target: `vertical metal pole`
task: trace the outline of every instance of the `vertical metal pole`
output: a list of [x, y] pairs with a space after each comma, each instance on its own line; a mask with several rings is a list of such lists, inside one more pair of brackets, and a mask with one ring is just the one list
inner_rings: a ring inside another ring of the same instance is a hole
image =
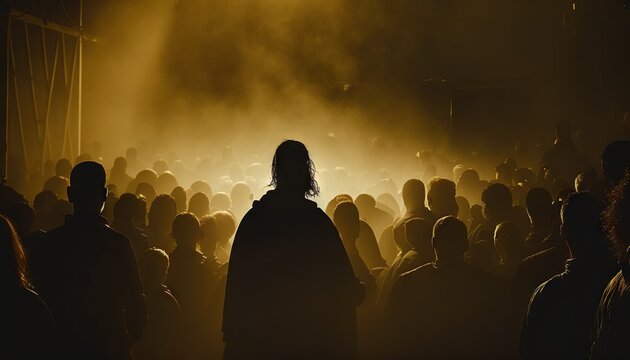
[[45, 29], [42, 27], [40, 27], [41, 31], [42, 41], [42, 46], [43, 58], [45, 73], [47, 83], [48, 82], [50, 81], [49, 71], [48, 67], [47, 50], [46, 42]]
[[16, 66], [13, 42], [11, 34], [11, 28], [9, 28], [9, 34], [8, 38], [9, 48], [8, 54], [9, 52], [11, 59], [12, 71], [12, 75], [14, 86], [16, 105], [16, 110], [18, 118], [18, 125], [20, 133], [22, 150], [25, 163], [28, 164], [28, 155], [26, 147], [26, 142], [24, 133], [23, 120], [21, 109], [21, 104], [19, 94], [19, 90], [16, 72]]
[[40, 119], [38, 106], [35, 88], [34, 76], [32, 62], [30, 42], [29, 32], [28, 27], [29, 26], [25, 21], [24, 23], [25, 39], [26, 45], [29, 74], [34, 111], [35, 122], [38, 123]]
[[46, 112], [44, 118], [44, 142], [42, 150], [42, 169], [44, 165], [46, 160], [46, 150], [48, 144], [49, 154], [52, 159], [53, 156], [52, 151], [52, 147], [49, 134], [50, 132], [48, 128], [53, 95], [56, 76], [58, 59], [59, 55], [60, 41], [60, 33], [57, 38], [56, 48], [55, 51], [51, 79], [47, 101], [47, 105]]
[[78, 137], [77, 142], [77, 154], [80, 155], [81, 153], [81, 143], [82, 121], [82, 82], [83, 60], [83, 37], [84, 33], [83, 24], [83, 0], [80, 0], [80, 6], [79, 23], [80, 25], [79, 48], [78, 89], [78, 108], [77, 129], [77, 133]]
[[[78, 49], [79, 44], [77, 39], [74, 53], [70, 81], [68, 94], [67, 101], [66, 112], [64, 121], [64, 125], [63, 140], [61, 146], [61, 151], [60, 158], [63, 158], [66, 145], [68, 141], [68, 130], [70, 119], [71, 99], [72, 101], [73, 88], [74, 86], [77, 61]], [[73, 154], [72, 141], [70, 141], [70, 159], [75, 159], [75, 154]]]

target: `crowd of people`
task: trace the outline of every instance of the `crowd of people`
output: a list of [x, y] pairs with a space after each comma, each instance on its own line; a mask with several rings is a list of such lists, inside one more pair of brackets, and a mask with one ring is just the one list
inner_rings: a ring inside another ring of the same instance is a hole
[[[536, 169], [518, 167], [515, 159], [509, 157], [496, 167], [495, 179], [482, 180], [477, 170], [458, 164], [449, 176], [439, 177], [427, 151], [420, 154], [420, 177], [405, 180], [399, 192], [394, 181], [384, 176], [366, 189], [335, 193], [322, 209], [312, 199], [321, 193], [314, 164], [304, 143], [287, 139], [277, 147], [271, 166], [271, 182], [260, 162], [235, 171], [230, 163], [214, 163], [218, 182], [198, 179], [185, 188], [176, 174], [182, 162], [159, 159], [146, 168], [132, 147], [106, 171], [100, 158], [85, 155], [74, 161], [59, 159], [51, 175], [41, 179], [36, 194], [21, 194], [5, 183], [0, 189], [0, 265], [2, 328], [0, 358], [207, 359], [294, 358], [433, 358], [625, 359], [630, 301], [630, 140], [611, 141], [601, 152], [601, 169], [575, 147], [568, 124], [560, 121], [555, 129], [556, 141]], [[334, 186], [341, 190], [346, 185], [341, 177]]]

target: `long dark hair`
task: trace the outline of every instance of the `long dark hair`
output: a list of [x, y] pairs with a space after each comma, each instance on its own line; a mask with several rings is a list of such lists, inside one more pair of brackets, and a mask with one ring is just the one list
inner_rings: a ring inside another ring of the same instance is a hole
[[304, 144], [298, 141], [292, 140], [285, 140], [277, 148], [273, 158], [272, 169], [272, 179], [270, 185], [276, 188], [291, 187], [299, 186], [303, 191], [305, 196], [310, 197], [318, 195], [320, 190], [317, 182], [315, 179], [315, 166], [309, 155], [308, 151]]
[[604, 213], [604, 226], [612, 245], [613, 250], [620, 260], [626, 258], [628, 247], [630, 244], [630, 169], [626, 171], [624, 178], [612, 189], [608, 195], [609, 203]]
[[4, 282], [23, 287], [30, 287], [27, 274], [26, 256], [16, 231], [11, 222], [5, 217], [0, 214], [0, 279]]

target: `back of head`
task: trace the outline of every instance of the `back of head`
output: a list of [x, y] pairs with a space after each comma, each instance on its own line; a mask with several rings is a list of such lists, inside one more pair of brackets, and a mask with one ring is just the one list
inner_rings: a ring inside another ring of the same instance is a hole
[[611, 143], [606, 146], [601, 156], [602, 169], [605, 179], [609, 182], [613, 184], [620, 182], [623, 179], [625, 171], [630, 168], [630, 141], [626, 140], [619, 140]]
[[58, 160], [55, 166], [55, 175], [67, 178], [69, 177], [72, 169], [72, 163], [67, 159], [63, 158], [59, 160]]
[[432, 245], [431, 241], [432, 237], [432, 229], [430, 225], [426, 220], [418, 218], [411, 218], [404, 224], [405, 228], [405, 232], [406, 238], [410, 245], [417, 250], [421, 252], [432, 250]]
[[143, 284], [146, 288], [151, 289], [159, 288], [164, 283], [169, 265], [169, 257], [163, 250], [156, 248], [151, 248], [146, 250], [140, 259], [142, 264], [142, 276]]
[[367, 213], [371, 210], [376, 207], [376, 201], [373, 196], [372, 196], [368, 194], [359, 194], [354, 201], [354, 203], [359, 211], [362, 215], [364, 217], [365, 217]]
[[334, 215], [334, 211], [337, 205], [342, 202], [353, 202], [353, 200], [351, 196], [347, 194], [339, 194], [332, 198], [328, 203], [326, 207], [325, 212], [329, 217], [332, 221]]
[[155, 198], [155, 199], [151, 204], [148, 215], [149, 224], [153, 224], [162, 223], [170, 224], [172, 220], [173, 220], [177, 213], [177, 208], [175, 200], [169, 195], [161, 194]]
[[496, 180], [497, 180], [503, 184], [509, 186], [511, 186], [514, 175], [514, 169], [510, 165], [506, 163], [503, 163], [496, 166]]
[[28, 285], [25, 254], [17, 234], [11, 222], [4, 216], [0, 215], [0, 282], [6, 286], [20, 286], [25, 287]]
[[127, 160], [123, 157], [117, 157], [114, 161], [113, 167], [112, 168], [112, 172], [124, 173], [126, 171], [127, 167]]
[[134, 214], [136, 210], [138, 198], [135, 194], [127, 193], [123, 193], [120, 197], [116, 202], [114, 206], [113, 212], [115, 221], [120, 221], [131, 224], [132, 223]]
[[343, 239], [347, 241], [353, 241], [358, 238], [360, 230], [360, 222], [358, 210], [355, 204], [351, 202], [341, 202], [335, 208], [333, 217], [333, 221], [342, 236]]
[[414, 209], [423, 208], [425, 205], [425, 188], [424, 184], [421, 180], [417, 179], [410, 179], [403, 185], [402, 194], [404, 204], [407, 209]]
[[217, 225], [214, 217], [210, 215], [205, 215], [200, 220], [200, 228], [202, 232], [202, 239], [200, 242], [202, 250], [205, 254], [204, 248], [211, 247], [213, 253], [217, 242]]
[[590, 172], [580, 173], [575, 179], [574, 183], [574, 187], [576, 192], [590, 192], [596, 190], [598, 181], [596, 172], [591, 171]]
[[499, 255], [504, 262], [508, 262], [515, 259], [519, 258], [522, 253], [523, 244], [523, 240], [518, 226], [511, 222], [503, 222], [496, 226], [494, 234], [494, 247], [496, 248]]
[[315, 168], [313, 163], [305, 146], [300, 142], [292, 140], [284, 140], [278, 147], [273, 158], [272, 169], [272, 179], [271, 184], [278, 190], [305, 196], [314, 196], [319, 194], [319, 188], [315, 178]]
[[178, 246], [194, 246], [201, 236], [200, 225], [196, 216], [191, 213], [181, 213], [175, 217], [172, 223], [172, 235]]
[[464, 223], [460, 221], [454, 216], [446, 216], [438, 220], [434, 226], [433, 233], [432, 243], [436, 253], [438, 260], [457, 262], [462, 262], [464, 254], [468, 248], [467, 228]]
[[573, 256], [577, 258], [599, 258], [607, 254], [607, 245], [603, 231], [601, 217], [603, 209], [603, 204], [587, 193], [575, 193], [570, 196], [563, 205], [561, 211], [561, 217], [562, 221], [561, 230], [562, 235], [569, 247]]
[[194, 193], [199, 192], [205, 193], [207, 197], [210, 198], [214, 195], [211, 187], [207, 182], [200, 180], [199, 180], [192, 183], [190, 188]]
[[209, 214], [210, 210], [210, 202], [207, 196], [201, 192], [193, 194], [189, 200], [188, 212], [192, 213], [198, 216], [198, 217], [202, 217]]
[[230, 210], [232, 206], [232, 202], [230, 197], [227, 193], [221, 192], [217, 192], [219, 193], [214, 194], [210, 201], [210, 207], [215, 210], [224, 211]]
[[228, 242], [236, 230], [236, 220], [233, 214], [227, 211], [218, 211], [212, 214], [215, 223], [216, 229], [217, 240], [219, 245], [223, 246], [227, 245]]
[[250, 201], [252, 200], [252, 193], [250, 187], [247, 183], [243, 182], [236, 182], [232, 187], [230, 193], [230, 197], [232, 201], [235, 205], [242, 206], [246, 205]]
[[540, 187], [536, 187], [529, 190], [526, 196], [526, 205], [527, 211], [530, 217], [533, 221], [546, 217], [551, 217], [551, 212], [553, 209], [552, 204], [553, 200], [550, 193], [544, 188]]
[[72, 170], [70, 177], [70, 186], [68, 189], [68, 196], [70, 201], [74, 206], [75, 213], [80, 212], [100, 213], [107, 195], [107, 190], [105, 186], [106, 180], [106, 172], [102, 165], [96, 162], [90, 161], [77, 164]]
[[447, 179], [441, 178], [435, 178], [430, 181], [427, 196], [429, 207], [437, 216], [457, 215], [457, 204], [455, 199], [456, 189], [455, 183]]
[[482, 201], [484, 205], [484, 209], [485, 213], [488, 218], [500, 218], [508, 215], [512, 206], [512, 195], [510, 189], [506, 186], [500, 183], [496, 183], [488, 186], [482, 193]]
[[161, 159], [155, 161], [152, 167], [155, 172], [159, 175], [169, 170], [168, 164], [166, 160]]
[[155, 189], [157, 194], [170, 194], [173, 190], [178, 184], [176, 177], [169, 171], [164, 171], [157, 177]]

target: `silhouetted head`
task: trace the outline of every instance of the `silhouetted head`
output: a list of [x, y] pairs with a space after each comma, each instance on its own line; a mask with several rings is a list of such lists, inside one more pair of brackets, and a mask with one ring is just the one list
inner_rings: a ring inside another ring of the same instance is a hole
[[230, 198], [234, 206], [240, 208], [246, 208], [250, 207], [253, 199], [253, 195], [250, 188], [248, 184], [244, 182], [236, 182], [232, 187], [230, 194]]
[[340, 202], [334, 210], [333, 221], [337, 228], [344, 243], [354, 245], [360, 233], [360, 219], [358, 210], [354, 203], [350, 202]]
[[133, 147], [131, 147], [126, 150], [125, 157], [127, 161], [132, 161], [132, 162], [137, 160], [137, 149]]
[[200, 218], [206, 215], [209, 215], [210, 211], [210, 202], [208, 198], [204, 193], [199, 192], [192, 195], [189, 201], [188, 212], [195, 214], [196, 216]]
[[319, 188], [315, 178], [315, 167], [304, 144], [300, 142], [292, 140], [286, 140], [278, 146], [273, 158], [272, 169], [272, 177], [271, 184], [279, 191], [289, 194], [304, 196], [315, 196], [319, 194]]
[[496, 183], [488, 186], [482, 193], [482, 198], [484, 217], [487, 219], [496, 221], [505, 218], [510, 214], [512, 206], [512, 195], [508, 187], [500, 183]]
[[601, 163], [604, 177], [612, 186], [623, 179], [625, 171], [630, 168], [630, 141], [626, 140], [619, 140], [611, 143], [606, 146], [601, 156]]
[[67, 187], [69, 186], [69, 182], [67, 178], [55, 175], [49, 178], [44, 184], [43, 191], [51, 191], [55, 193], [57, 197], [62, 199], [66, 199], [67, 195]]
[[524, 243], [518, 226], [511, 222], [503, 222], [496, 226], [494, 234], [494, 245], [500, 258], [502, 263], [506, 265], [513, 264], [521, 261], [522, 259]]
[[181, 213], [175, 217], [172, 223], [172, 229], [171, 236], [175, 239], [177, 246], [190, 250], [194, 250], [198, 241], [199, 241], [202, 235], [199, 222], [196, 216], [190, 213]]
[[150, 248], [144, 252], [139, 260], [140, 260], [143, 266], [139, 268], [142, 270], [142, 279], [144, 287], [150, 290], [153, 289], [159, 289], [164, 284], [169, 266], [169, 257], [163, 250], [156, 248]]
[[177, 186], [171, 191], [170, 195], [175, 199], [177, 206], [177, 208], [178, 212], [182, 212], [186, 211], [187, 203], [187, 195], [185, 190], [181, 186]]
[[438, 217], [442, 217], [451, 215], [456, 217], [458, 212], [457, 204], [455, 200], [456, 188], [455, 183], [447, 179], [441, 178], [434, 178], [429, 183], [429, 189], [427, 195], [427, 200], [430, 210]]
[[438, 220], [434, 226], [433, 233], [432, 244], [439, 262], [455, 263], [459, 263], [463, 262], [463, 257], [468, 248], [467, 228], [464, 223], [460, 221], [454, 216], [447, 216]]
[[102, 165], [96, 162], [88, 161], [76, 165], [72, 170], [70, 177], [70, 185], [67, 190], [68, 199], [74, 205], [74, 214], [91, 215], [99, 215], [103, 209], [104, 203], [107, 197], [107, 188], [105, 187], [106, 175], [105, 171]]
[[178, 184], [176, 177], [169, 171], [164, 171], [157, 177], [155, 189], [157, 194], [170, 194], [173, 190]]
[[400, 216], [400, 208], [396, 200], [392, 194], [388, 193], [383, 193], [378, 195], [376, 201], [376, 207], [385, 211], [391, 214], [394, 218]]
[[470, 204], [467, 199], [463, 196], [456, 196], [455, 199], [458, 209], [458, 211], [457, 216], [459, 220], [465, 222], [466, 220], [467, 222], [470, 217]]
[[216, 211], [227, 211], [231, 209], [232, 207], [232, 202], [229, 195], [227, 193], [221, 192], [217, 192], [219, 193], [214, 194], [210, 202], [210, 208]]
[[571, 128], [570, 124], [566, 121], [560, 121], [555, 124], [557, 125], [556, 126], [555, 131], [556, 141], [561, 142], [570, 140], [571, 134]]
[[365, 219], [368, 213], [373, 210], [376, 206], [376, 200], [371, 195], [367, 194], [359, 194], [354, 201], [354, 203], [359, 211], [360, 216]]
[[27, 287], [28, 283], [26, 257], [19, 238], [11, 222], [5, 217], [0, 214], [0, 282], [5, 289], [11, 286], [16, 286]]
[[514, 175], [514, 168], [512, 168], [509, 164], [503, 163], [496, 166], [496, 170], [495, 179], [499, 182], [507, 186], [511, 186]]
[[215, 250], [217, 245], [217, 228], [216, 223], [213, 217], [209, 215], [203, 216], [200, 221], [200, 228], [202, 233], [202, 237], [199, 242], [200, 248], [203, 253], [210, 258], [214, 257]]
[[552, 204], [553, 200], [550, 193], [545, 188], [537, 187], [529, 190], [526, 196], [526, 204], [527, 212], [532, 223], [542, 220], [547, 219], [551, 220], [553, 213], [553, 206]]
[[138, 184], [136, 188], [135, 194], [144, 196], [149, 204], [153, 202], [157, 195], [155, 191], [153, 186], [151, 184], [144, 182]]
[[420, 209], [425, 207], [425, 188], [424, 184], [421, 180], [417, 179], [410, 179], [403, 185], [402, 194], [404, 205], [407, 210]]
[[125, 173], [127, 168], [127, 161], [125, 158], [121, 157], [117, 157], [114, 161], [114, 163], [112, 169], [112, 173]]
[[[162, 194], [155, 198], [150, 207], [148, 215], [148, 224], [154, 233], [159, 229], [163, 231], [168, 228], [177, 214], [177, 207], [174, 199], [170, 195]], [[161, 235], [166, 235], [162, 233]]]
[[334, 211], [337, 205], [342, 202], [353, 202], [353, 198], [350, 195], [346, 194], [339, 194], [332, 198], [328, 203], [326, 207], [325, 212], [329, 217], [332, 221], [334, 215]]
[[597, 200], [591, 195], [587, 193], [574, 193], [565, 202], [562, 207], [561, 212], [562, 225], [561, 226], [561, 235], [566, 242], [574, 258], [585, 259], [600, 259], [607, 255], [607, 244], [603, 230], [601, 216], [604, 207], [602, 203]]
[[142, 195], [136, 195], [137, 199], [133, 217], [134, 223], [136, 226], [140, 226], [142, 228], [146, 227], [147, 215], [147, 203], [146, 198]]
[[211, 187], [207, 182], [200, 180], [199, 180], [192, 183], [190, 188], [193, 192], [194, 193], [201, 192], [205, 194], [208, 198], [212, 198], [213, 194], [213, 191]]
[[430, 224], [426, 220], [418, 218], [411, 218], [404, 223], [406, 238], [411, 247], [422, 253], [432, 252], [432, 229]]
[[231, 212], [227, 211], [218, 211], [212, 214], [216, 226], [217, 244], [220, 246], [225, 247], [230, 244], [230, 240], [234, 234], [236, 230], [236, 220], [234, 216]]
[[56, 176], [60, 176], [65, 178], [69, 178], [71, 173], [72, 167], [72, 163], [67, 159], [63, 158], [59, 160], [58, 160], [55, 166], [55, 174]]
[[133, 218], [136, 211], [137, 203], [138, 200], [136, 195], [129, 193], [123, 193], [120, 197], [116, 202], [113, 209], [113, 213], [115, 221], [125, 224], [132, 225], [133, 223]]
[[7, 213], [8, 218], [12, 221], [19, 236], [23, 238], [30, 233], [35, 217], [35, 210], [28, 204], [24, 202], [19, 202], [12, 205], [8, 208]]

